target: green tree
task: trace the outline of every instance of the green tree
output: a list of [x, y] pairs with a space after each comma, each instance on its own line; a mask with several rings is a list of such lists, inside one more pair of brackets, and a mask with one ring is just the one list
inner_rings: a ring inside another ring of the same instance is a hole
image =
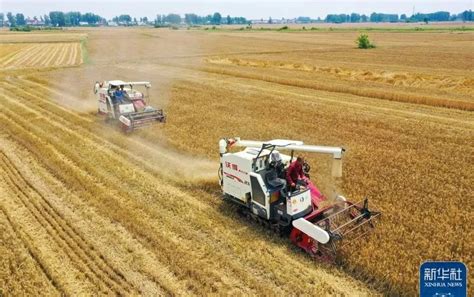
[[122, 23], [127, 24], [127, 25], [131, 23], [132, 19], [130, 15], [120, 15], [119, 17], [118, 15], [118, 19], [117, 17], [118, 22]]
[[51, 25], [51, 22], [49, 16], [45, 14], [43, 18], [44, 20], [45, 25], [47, 26]]
[[227, 19], [227, 23], [228, 25], [232, 24], [232, 19], [229, 14], [228, 16], [227, 14], [227, 18], [225, 19]]
[[215, 12], [212, 17], [212, 24], [216, 25], [220, 25], [221, 23], [222, 17], [220, 13], [216, 12]]
[[185, 23], [189, 25], [195, 25], [200, 23], [200, 17], [197, 15], [193, 13], [189, 13], [191, 14], [185, 14]]
[[8, 12], [7, 15], [7, 17], [10, 27], [15, 27], [16, 25], [16, 20], [12, 13], [10, 12]]
[[462, 13], [462, 19], [464, 22], [468, 22], [473, 21], [473, 15], [472, 10], [467, 10]]
[[329, 14], [328, 16], [327, 14], [326, 21], [328, 23], [341, 23], [348, 22], [346, 21], [351, 17], [345, 14], [341, 14], [337, 15], [333, 14]]
[[155, 19], [155, 25], [159, 25], [163, 24], [164, 20], [162, 19], [165, 17], [160, 14], [157, 14], [156, 18]]
[[356, 43], [358, 46], [358, 48], [362, 49], [366, 49], [375, 48], [375, 45], [369, 41], [368, 35], [366, 34], [362, 34], [356, 39]]
[[430, 13], [426, 14], [420, 13], [415, 14], [410, 17], [410, 21], [419, 22], [424, 21], [422, 22], [426, 22], [426, 20], [431, 21], [441, 22], [448, 21], [452, 18], [449, 12], [445, 11], [437, 11], [439, 12]]
[[49, 18], [50, 16], [51, 23], [53, 26], [57, 26], [62, 27], [66, 25], [65, 15], [63, 12], [57, 11], [53, 11], [49, 13]]
[[352, 23], [356, 23], [360, 22], [361, 18], [359, 14], [355, 13], [351, 13], [350, 18], [350, 22]]
[[[82, 22], [86, 22], [90, 25], [96, 24], [103, 20], [103, 18], [98, 15], [93, 14], [88, 12], [89, 13], [82, 14], [80, 17], [80, 21]], [[116, 17], [112, 19], [116, 22], [118, 22], [118, 17]]]
[[370, 18], [370, 22], [398, 22], [399, 18], [398, 19], [398, 14], [394, 14], [376, 13], [375, 12], [371, 14]]
[[178, 14], [167, 14], [169, 15], [165, 16], [164, 21], [165, 22], [176, 25], [181, 23], [181, 16]]
[[300, 23], [309, 23], [311, 22], [311, 18], [310, 17], [300, 16], [297, 18], [297, 22]]
[[370, 15], [370, 22], [380, 22], [381, 20], [379, 14], [378, 14], [374, 12]]
[[81, 21], [81, 13], [79, 12], [67, 12], [65, 15], [65, 19], [66, 25], [71, 26], [79, 26], [79, 22]]
[[26, 23], [24, 15], [21, 13], [17, 13], [15, 17], [17, 27], [18, 26], [22, 26], [26, 25]]

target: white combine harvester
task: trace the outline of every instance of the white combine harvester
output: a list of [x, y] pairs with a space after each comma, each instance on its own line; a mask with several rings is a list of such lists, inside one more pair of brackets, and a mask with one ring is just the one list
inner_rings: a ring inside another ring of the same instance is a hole
[[148, 105], [149, 97], [149, 89], [151, 86], [150, 82], [126, 82], [118, 80], [110, 80], [112, 81], [96, 82], [94, 86], [94, 92], [97, 96], [98, 104], [98, 113], [106, 117], [107, 120], [113, 120], [119, 122], [124, 132], [131, 132], [136, 129], [144, 127], [157, 122], [166, 122], [166, 117], [161, 109], [156, 109]]
[[[294, 151], [313, 153], [328, 154], [333, 157], [332, 176], [337, 177], [342, 177], [342, 157], [345, 150], [340, 147], [333, 147], [305, 145], [301, 141], [283, 140], [273, 140], [265, 142], [243, 140], [236, 138], [219, 140], [220, 158], [221, 158], [219, 176], [224, 198], [233, 202], [240, 206], [240, 212], [246, 216], [284, 235], [289, 235], [291, 241], [314, 257], [324, 261], [333, 262], [336, 258], [336, 248], [340, 246], [343, 239], [353, 239], [364, 236], [375, 227], [374, 220], [380, 216], [380, 212], [368, 210], [368, 199], [357, 203], [348, 202], [342, 195], [336, 195], [329, 201], [311, 182], [308, 174], [310, 167], [308, 163], [303, 164], [304, 178], [298, 181], [299, 185], [292, 192], [285, 179], [288, 167], [294, 159]], [[227, 151], [233, 147], [244, 147], [242, 151], [234, 152]], [[280, 151], [289, 151], [290, 155], [281, 154]]]

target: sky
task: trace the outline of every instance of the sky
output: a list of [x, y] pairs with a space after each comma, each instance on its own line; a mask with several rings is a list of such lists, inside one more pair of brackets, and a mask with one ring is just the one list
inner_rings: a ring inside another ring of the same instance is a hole
[[195, 0], [158, 1], [144, 0], [64, 0], [60, 1], [44, 0], [0, 0], [0, 11], [5, 12], [20, 12], [29, 17], [43, 15], [55, 10], [67, 12], [67, 11], [92, 12], [108, 19], [121, 14], [128, 14], [134, 17], [147, 17], [153, 19], [159, 14], [177, 13], [183, 15], [187, 13], [195, 13], [199, 15], [205, 15], [219, 12], [223, 15], [242, 16], [251, 19], [258, 19], [271, 17], [275, 19], [280, 18], [292, 18], [300, 16], [319, 17], [323, 18], [329, 13], [349, 13], [354, 12], [367, 15], [373, 12], [394, 13], [411, 15], [413, 11], [424, 13], [439, 11], [448, 11], [452, 13], [457, 13], [473, 8], [473, 0], [443, 0], [439, 1], [419, 0], [328, 0], [324, 1], [318, 0], [311, 1], [303, 0], [284, 1], [280, 0], [207, 0], [203, 1]]

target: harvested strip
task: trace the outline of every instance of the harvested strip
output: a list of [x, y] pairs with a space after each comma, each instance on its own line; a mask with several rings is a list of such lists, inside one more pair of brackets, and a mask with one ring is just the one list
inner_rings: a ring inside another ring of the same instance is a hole
[[56, 66], [63, 65], [64, 63], [64, 59], [67, 53], [67, 50], [69, 46], [69, 43], [66, 43], [62, 45], [62, 49], [59, 56], [58, 57], [55, 61], [53, 65]]
[[[227, 226], [234, 224], [233, 219], [222, 215], [211, 197], [203, 199], [201, 193], [197, 196], [190, 196], [162, 183], [159, 189], [147, 186], [156, 182], [155, 177], [137, 170], [136, 166], [125, 159], [108, 152], [108, 146], [102, 148], [98, 155], [94, 142], [84, 141], [88, 136], [70, 132], [61, 121], [51, 127], [51, 121], [57, 121], [47, 114], [48, 122], [41, 118], [37, 118], [34, 123], [28, 124], [15, 116], [15, 121], [25, 126], [27, 130], [44, 138], [71, 161], [69, 162], [62, 158], [53, 164], [64, 166], [73, 163], [85, 169], [84, 173], [75, 174], [78, 168], [60, 170], [74, 175], [76, 180], [83, 179], [86, 172], [97, 181], [104, 184], [104, 190], [114, 188], [112, 197], [101, 192], [83, 193], [84, 197], [102, 211], [113, 217], [138, 234], [144, 244], [151, 247], [157, 244], [162, 247], [156, 254], [163, 262], [176, 264], [175, 273], [184, 278], [187, 270], [192, 275], [192, 279], [206, 285], [201, 288], [194, 288], [195, 292], [205, 293], [213, 289], [228, 290], [232, 284], [247, 293], [267, 291], [274, 286], [276, 281], [280, 285], [270, 290], [275, 293], [282, 292], [290, 293], [289, 288], [280, 288], [285, 283], [284, 276], [274, 276], [275, 280], [268, 279], [273, 269], [267, 266], [277, 258], [286, 263], [295, 261], [293, 254], [289, 253], [283, 245], [280, 252], [273, 249], [271, 254], [258, 255], [246, 250], [246, 244], [238, 244], [232, 247], [224, 247], [219, 243], [222, 236], [233, 242], [238, 242], [242, 235], [229, 233]], [[222, 271], [217, 279], [211, 271], [196, 271], [188, 262], [193, 261], [199, 266], [200, 258], [215, 263], [227, 263], [226, 272]], [[307, 280], [307, 286], [311, 286], [310, 280], [320, 279], [311, 272], [305, 270], [305, 263], [294, 264], [294, 269], [300, 271], [300, 275]], [[195, 209], [194, 219], [189, 222], [182, 222], [181, 226], [175, 224], [173, 217], [177, 212], [184, 216], [190, 209]], [[12, 110], [21, 110], [31, 115], [32, 110], [16, 107], [4, 101], [5, 112], [9, 117], [13, 117]], [[248, 240], [257, 243], [256, 248], [264, 249], [268, 242], [259, 238], [261, 234], [254, 234], [253, 238]], [[206, 242], [192, 251], [195, 259], [188, 258], [189, 247], [194, 242]], [[208, 215], [227, 221], [209, 226]], [[84, 145], [78, 150], [71, 147], [67, 143], [76, 143], [79, 138]], [[108, 171], [106, 164], [123, 164], [113, 172]], [[261, 275], [261, 280], [249, 277], [248, 273], [258, 275], [260, 271], [267, 271]], [[33, 150], [42, 149], [38, 144], [29, 148]], [[215, 256], [209, 260], [205, 255], [212, 252]], [[108, 209], [104, 208], [103, 204], [111, 199], [115, 202], [107, 203]], [[182, 201], [185, 205], [175, 205], [175, 200]], [[301, 293], [305, 290], [304, 286], [296, 290]], [[321, 280], [318, 284], [328, 286], [326, 282]], [[22, 139], [26, 139], [26, 135], [19, 131]], [[325, 279], [324, 273], [319, 271], [321, 279]], [[71, 187], [85, 190], [70, 183]], [[92, 163], [104, 166], [88, 166]], [[91, 182], [79, 182], [84, 186]], [[69, 178], [59, 173], [58, 177]], [[182, 238], [179, 234], [186, 234], [186, 238]], [[124, 202], [128, 207], [122, 209]], [[34, 115], [41, 117], [42, 112]], [[244, 231], [245, 237], [249, 233]], [[39, 123], [42, 128], [36, 127]], [[167, 248], [174, 247], [173, 251]], [[11, 129], [15, 128], [8, 124]], [[167, 228], [156, 228], [160, 226]]]
[[25, 52], [31, 53], [32, 52], [39, 52], [40, 48], [41, 48], [41, 44], [36, 44], [29, 47], [24, 48], [20, 49], [17, 53], [5, 61], [2, 62], [3, 67], [4, 66], [8, 66], [12, 64], [11, 62], [17, 63], [22, 60], [24, 59]]
[[6, 69], [29, 68], [38, 68], [56, 66], [72, 66], [82, 64], [82, 57], [80, 44], [78, 42], [70, 43], [43, 43], [25, 46], [21, 47], [18, 51], [0, 59], [0, 64]]
[[28, 243], [21, 240], [20, 230], [16, 229], [7, 214], [1, 201], [6, 198], [1, 196], [9, 194], [1, 177], [0, 179], [0, 253], [3, 257], [0, 257], [0, 287], [3, 293], [15, 295], [29, 294], [33, 295], [40, 291], [49, 296], [58, 296], [64, 291], [57, 284], [43, 264], [38, 258], [36, 251], [29, 247]]
[[16, 188], [17, 195], [25, 206], [34, 215], [37, 220], [48, 232], [63, 249], [68, 256], [82, 271], [92, 282], [96, 283], [101, 282], [104, 286], [113, 290], [117, 293], [124, 292], [130, 292], [130, 286], [122, 281], [124, 280], [118, 275], [113, 276], [114, 271], [104, 261], [102, 256], [92, 254], [93, 250], [88, 250], [88, 246], [84, 241], [74, 230], [48, 202], [42, 195], [27, 183], [13, 165], [3, 153], [0, 153], [0, 163], [3, 169], [7, 172], [7, 176], [10, 177], [7, 181], [11, 188]]

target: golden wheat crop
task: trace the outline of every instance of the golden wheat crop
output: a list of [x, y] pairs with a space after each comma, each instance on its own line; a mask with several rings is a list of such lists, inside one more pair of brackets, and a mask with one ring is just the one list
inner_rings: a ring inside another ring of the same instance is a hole
[[0, 66], [6, 70], [24, 68], [36, 68], [53, 67], [72, 66], [82, 64], [82, 54], [80, 44], [76, 42], [77, 43], [47, 43], [25, 44], [18, 45], [0, 44], [0, 52], [9, 52], [11, 53], [0, 56]]
[[[276, 33], [180, 32], [147, 29], [87, 30], [90, 65], [43, 71], [41, 75], [30, 74], [23, 66], [39, 68], [68, 59], [60, 55], [69, 44], [78, 46], [74, 66], [79, 66], [80, 47], [78, 42], [37, 43], [0, 45], [0, 62], [15, 68], [0, 73], [0, 123], [0, 250], [4, 256], [0, 261], [0, 294], [28, 294], [39, 290], [48, 295], [77, 294], [178, 295], [337, 295], [356, 296], [384, 294], [416, 295], [419, 265], [426, 259], [461, 260], [472, 268], [472, 206], [474, 119], [472, 114], [473, 88], [469, 65], [472, 54], [472, 34], [443, 34], [377, 33], [378, 48], [366, 54], [353, 50], [353, 33]], [[220, 201], [216, 174], [218, 162], [217, 140], [225, 135], [253, 139], [285, 138], [302, 140], [309, 144], [345, 146], [344, 179], [335, 181], [330, 178], [330, 160], [323, 156], [308, 156], [313, 168], [312, 178], [326, 194], [337, 189], [355, 202], [366, 196], [383, 212], [383, 219], [373, 236], [342, 249], [345, 266], [333, 267], [316, 263], [285, 240], [240, 218], [232, 206]], [[90, 90], [94, 81], [108, 79], [151, 80], [153, 104], [165, 108], [169, 122], [126, 136], [96, 117], [95, 99]], [[441, 61], [430, 65], [424, 46], [438, 40], [455, 41], [468, 47], [454, 47], [448, 41], [431, 53]], [[122, 42], [125, 35], [139, 47]], [[457, 53], [451, 59], [442, 53]], [[410, 40], [412, 48], [403, 47]]]

